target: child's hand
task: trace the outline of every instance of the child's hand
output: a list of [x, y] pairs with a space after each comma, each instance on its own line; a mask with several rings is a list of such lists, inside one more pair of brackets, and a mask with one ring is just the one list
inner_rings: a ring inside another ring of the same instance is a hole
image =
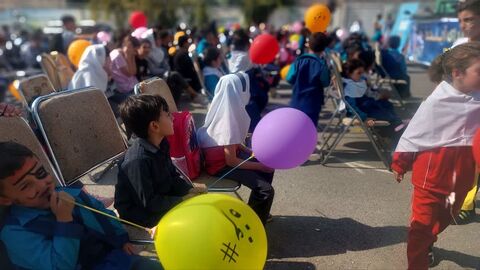
[[205, 184], [197, 183], [193, 183], [193, 189], [192, 187], [189, 191], [189, 193], [199, 194], [203, 194], [208, 192], [208, 189], [206, 185]]
[[399, 174], [398, 172], [394, 171], [393, 172], [395, 180], [399, 183], [403, 180], [404, 176], [404, 174]]
[[133, 255], [137, 254], [137, 252], [133, 244], [129, 243], [125, 243], [122, 248], [122, 249], [125, 253], [129, 255]]
[[65, 192], [58, 192], [58, 193], [54, 191], [51, 195], [50, 200], [50, 205], [51, 211], [55, 214], [57, 222], [69, 222], [73, 221], [72, 213], [75, 205], [74, 204], [75, 199], [72, 196]]
[[154, 239], [155, 237], [156, 232], [157, 228], [157, 226], [156, 226], [152, 228], [148, 231], [149, 233], [151, 238]]
[[367, 126], [372, 127], [375, 125], [375, 120], [370, 118], [371, 119], [367, 119], [366, 122]]

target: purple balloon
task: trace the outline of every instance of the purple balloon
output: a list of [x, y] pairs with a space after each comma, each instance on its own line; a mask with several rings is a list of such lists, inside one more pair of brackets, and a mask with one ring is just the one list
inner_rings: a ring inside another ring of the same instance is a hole
[[255, 128], [252, 138], [252, 149], [256, 157], [262, 164], [275, 169], [288, 169], [296, 167], [304, 163], [314, 151], [317, 141], [317, 132], [316, 128], [309, 117], [301, 111], [291, 108], [282, 108], [273, 111], [264, 116]]

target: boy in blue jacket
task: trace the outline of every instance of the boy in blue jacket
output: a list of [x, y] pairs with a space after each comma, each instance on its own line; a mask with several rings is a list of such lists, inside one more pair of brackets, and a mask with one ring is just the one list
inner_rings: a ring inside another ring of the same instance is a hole
[[295, 62], [291, 66], [286, 78], [289, 83], [293, 85], [293, 91], [290, 106], [300, 110], [307, 114], [316, 127], [317, 125], [322, 105], [324, 104], [324, 88], [330, 84], [330, 73], [326, 62], [323, 56], [323, 52], [329, 43], [326, 34], [318, 32], [311, 35], [308, 42], [309, 49], [309, 53], [303, 55], [297, 58]]
[[106, 210], [100, 202], [79, 189], [60, 188], [56, 189], [54, 180], [31, 150], [22, 145], [12, 142], [0, 142], [0, 206], [7, 206], [8, 210], [0, 236], [6, 247], [8, 255], [12, 263], [19, 269], [119, 269], [162, 269], [159, 263], [134, 255], [134, 248], [128, 241], [128, 235], [120, 223], [109, 218], [75, 206], [74, 201], [113, 215], [112, 211]]

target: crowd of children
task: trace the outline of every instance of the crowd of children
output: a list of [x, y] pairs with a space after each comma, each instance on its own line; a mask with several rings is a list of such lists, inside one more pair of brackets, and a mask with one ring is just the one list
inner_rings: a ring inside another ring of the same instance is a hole
[[[215, 31], [207, 30], [197, 46], [194, 58], [191, 49], [192, 36], [185, 34], [175, 39], [176, 53], [170, 53], [171, 34], [166, 30], [150, 29], [140, 40], [129, 34], [122, 37], [116, 49], [105, 45], [92, 45], [87, 48], [69, 85], [70, 89], [93, 86], [103, 91], [111, 103], [114, 111], [133, 135], [128, 149], [119, 164], [118, 180], [115, 189], [115, 207], [120, 217], [146, 227], [154, 227], [167, 212], [183, 200], [208, 191], [206, 185], [190, 183], [182, 178], [170, 158], [170, 147], [166, 137], [174, 134], [173, 117], [164, 98], [152, 95], [133, 95], [134, 86], [140, 81], [155, 76], [163, 77], [170, 86], [174, 100], [178, 103], [183, 95], [195, 103], [210, 104], [204, 124], [197, 133], [207, 173], [219, 177], [229, 172], [228, 178], [252, 189], [248, 203], [264, 224], [272, 220], [271, 209], [275, 192], [273, 186], [274, 170], [253, 159], [246, 138], [260, 120], [268, 103], [268, 94], [271, 84], [265, 77], [264, 68], [251, 62], [248, 54], [251, 35], [247, 30], [237, 29], [229, 37], [230, 48], [227, 53], [221, 50]], [[452, 221], [456, 223], [461, 206], [475, 179], [475, 168], [471, 148], [473, 135], [480, 125], [476, 118], [480, 111], [480, 46], [472, 29], [468, 30], [468, 15], [480, 16], [480, 0], [470, 0], [458, 9], [462, 28], [471, 39], [440, 55], [430, 69], [431, 79], [439, 85], [421, 106], [408, 125], [397, 115], [388, 93], [378, 90], [370, 80], [373, 74], [407, 82], [393, 84], [403, 99], [411, 96], [405, 58], [399, 52], [399, 36], [390, 36], [385, 46], [380, 48], [381, 63], [375, 61], [376, 54], [363, 33], [354, 33], [341, 43], [336, 36], [323, 33], [308, 33], [307, 29], [301, 30], [303, 40], [299, 48], [288, 51], [291, 57], [271, 61], [280, 65], [292, 64], [285, 79], [292, 85], [291, 107], [302, 110], [317, 126], [324, 101], [324, 89], [331, 85], [331, 67], [327, 60], [328, 54], [338, 53], [342, 62], [342, 88], [345, 101], [366, 125], [374, 129], [377, 121], [386, 121], [390, 126], [383, 135], [394, 139], [395, 152], [393, 156], [392, 167], [396, 180], [400, 182], [407, 171], [412, 170], [413, 198], [407, 252], [409, 269], [427, 269], [433, 260], [433, 245], [438, 236]], [[81, 189], [59, 188], [32, 151], [17, 143], [0, 141], [0, 205], [9, 207], [0, 235], [13, 265], [26, 269], [161, 269], [161, 265], [136, 255], [125, 231], [119, 223], [75, 206], [73, 202], [78, 202], [105, 212], [114, 213]], [[0, 103], [0, 117], [20, 115], [17, 108]], [[62, 45], [67, 46], [75, 37], [65, 35]], [[278, 33], [279, 41], [284, 40], [284, 33]]]

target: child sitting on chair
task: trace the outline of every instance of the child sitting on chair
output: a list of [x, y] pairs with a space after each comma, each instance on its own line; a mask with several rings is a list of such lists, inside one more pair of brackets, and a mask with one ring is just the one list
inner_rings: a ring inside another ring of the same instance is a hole
[[368, 87], [366, 81], [362, 76], [365, 70], [365, 65], [361, 60], [355, 59], [351, 59], [344, 64], [342, 70], [345, 99], [348, 103], [368, 126], [372, 127], [376, 125], [375, 120], [386, 121], [390, 124], [384, 129], [379, 129], [380, 133], [386, 137], [390, 137], [393, 136], [395, 142], [400, 138], [404, 125], [395, 112], [392, 104], [388, 100], [388, 98], [381, 98], [377, 100], [367, 95], [368, 91]]
[[135, 255], [133, 246], [129, 242], [128, 236], [121, 224], [116, 221], [74, 205], [73, 201], [104, 212], [115, 215], [112, 211], [105, 209], [101, 203], [79, 189], [63, 188], [55, 189], [55, 184], [53, 178], [46, 170], [32, 151], [22, 145], [12, 142], [1, 142], [0, 147], [0, 206], [8, 206], [5, 222], [0, 234], [1, 239], [5, 244], [9, 258], [16, 267], [23, 269], [151, 269], [162, 269], [159, 263], [150, 261]]
[[234, 180], [248, 187], [252, 190], [248, 204], [256, 212], [260, 219], [265, 224], [270, 217], [270, 210], [274, 196], [274, 190], [271, 184], [274, 176], [274, 170], [265, 166], [254, 159], [241, 164], [241, 163], [252, 154], [252, 151], [243, 145], [247, 136], [250, 123], [250, 118], [245, 108], [250, 99], [249, 86], [249, 76], [242, 72], [226, 75], [221, 78], [215, 91], [215, 95], [210, 108], [207, 114], [204, 125], [199, 129], [197, 134], [200, 146], [202, 147], [205, 157], [205, 164], [207, 172], [212, 175], [220, 177], [224, 175], [234, 167], [241, 165], [226, 176], [229, 179]]
[[168, 142], [165, 137], [173, 134], [173, 119], [165, 99], [156, 95], [139, 95], [130, 97], [120, 106], [121, 117], [127, 129], [133, 132], [136, 136], [126, 153], [119, 167], [118, 181], [115, 187], [115, 206], [121, 217], [146, 227], [156, 226], [160, 219], [164, 215], [172, 208], [183, 200], [185, 196], [189, 197], [195, 194], [206, 192], [206, 185], [189, 183], [182, 179], [171, 161]]

